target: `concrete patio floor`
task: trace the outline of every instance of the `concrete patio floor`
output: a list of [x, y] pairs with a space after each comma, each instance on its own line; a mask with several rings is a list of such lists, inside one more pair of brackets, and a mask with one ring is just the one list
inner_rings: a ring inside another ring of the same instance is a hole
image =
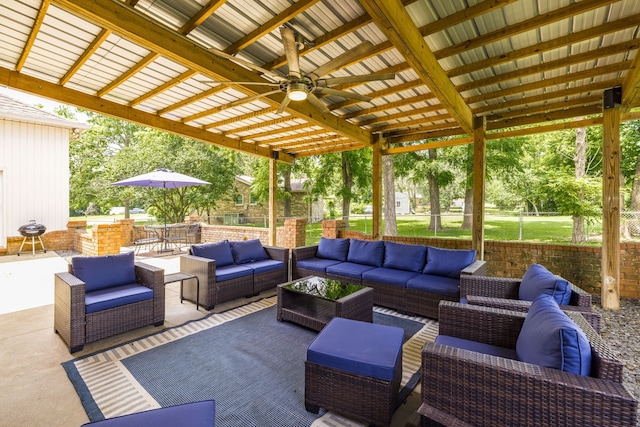
[[[53, 273], [67, 271], [67, 261], [53, 252], [35, 254], [26, 254], [0, 257], [0, 426], [78, 426], [89, 421], [79, 398], [61, 365], [65, 361], [119, 344], [163, 329], [206, 316], [209, 312], [201, 308], [198, 312], [193, 304], [186, 301], [181, 305], [179, 295], [180, 283], [167, 284], [165, 323], [163, 327], [147, 327], [85, 345], [82, 351], [71, 355], [61, 338], [53, 330]], [[395, 414], [392, 426], [415, 425], [418, 421], [414, 413], [419, 405], [420, 397], [419, 385]], [[179, 255], [156, 258], [138, 258], [144, 262], [165, 269], [165, 274], [179, 272]], [[253, 300], [243, 299], [216, 306], [214, 312], [222, 311]], [[264, 293], [254, 299], [263, 298], [271, 293]]]

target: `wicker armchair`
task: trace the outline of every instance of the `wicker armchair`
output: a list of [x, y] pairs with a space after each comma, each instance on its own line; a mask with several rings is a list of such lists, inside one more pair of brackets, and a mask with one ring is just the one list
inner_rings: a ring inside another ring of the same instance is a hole
[[[566, 313], [586, 334], [592, 349], [591, 376], [581, 376], [555, 369], [542, 367], [523, 362], [432, 343], [425, 344], [422, 353], [422, 404], [418, 412], [423, 416], [421, 425], [489, 426], [496, 427], [556, 425], [583, 427], [588, 426], [636, 426], [638, 403], [622, 385], [623, 365], [584, 318], [576, 313]], [[439, 334], [514, 349], [526, 313], [442, 301], [440, 305]]]
[[[522, 279], [474, 275], [463, 275], [460, 282], [460, 297], [470, 304], [518, 311], [527, 312], [532, 302], [519, 300], [519, 289]], [[571, 297], [568, 305], [561, 305], [562, 310], [580, 312], [591, 325], [596, 332], [600, 333], [601, 327], [601, 314], [592, 309], [592, 296], [578, 287], [570, 283], [571, 289]]]
[[153, 290], [153, 298], [88, 313], [86, 311], [86, 283], [74, 275], [73, 266], [69, 265], [68, 272], [56, 273], [54, 277], [54, 290], [55, 294], [54, 311], [54, 328], [68, 346], [71, 353], [82, 350], [85, 343], [89, 343], [147, 325], [161, 326], [164, 322], [165, 312], [164, 270], [156, 267], [141, 263], [134, 263], [136, 283]]

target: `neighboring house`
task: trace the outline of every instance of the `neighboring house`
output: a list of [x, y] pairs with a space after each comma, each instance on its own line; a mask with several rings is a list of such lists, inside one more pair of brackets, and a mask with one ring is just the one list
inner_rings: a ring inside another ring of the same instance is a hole
[[0, 93], [0, 248], [7, 248], [7, 238], [19, 236], [18, 228], [32, 220], [47, 226], [47, 232], [58, 230], [66, 230], [69, 217], [69, 143], [71, 129], [88, 129], [88, 125], [67, 120], [45, 111], [28, 105]]
[[395, 194], [396, 210], [396, 214], [405, 215], [411, 212], [410, 206], [410, 202], [408, 194], [400, 192], [396, 192]]
[[[268, 223], [268, 203], [258, 203], [256, 199], [251, 193], [251, 186], [254, 181], [253, 177], [238, 175], [235, 180], [235, 187], [232, 200], [219, 201], [216, 211], [211, 211], [209, 215], [211, 219], [216, 218], [216, 222], [231, 225], [247, 223]], [[291, 217], [303, 217], [315, 222], [323, 219], [323, 203], [321, 199], [315, 202], [309, 201], [309, 193], [303, 188], [304, 180], [291, 180]], [[284, 200], [278, 196], [277, 216], [278, 220], [284, 219]]]

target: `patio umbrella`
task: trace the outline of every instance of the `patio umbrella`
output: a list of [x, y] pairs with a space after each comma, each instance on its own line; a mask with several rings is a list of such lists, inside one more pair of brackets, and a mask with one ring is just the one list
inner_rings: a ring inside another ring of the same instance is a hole
[[[200, 185], [207, 185], [211, 183], [199, 179], [170, 170], [161, 168], [145, 174], [139, 175], [116, 182], [111, 185], [118, 186], [127, 186], [156, 187], [163, 188], [163, 197], [166, 209], [166, 188], [177, 188]], [[166, 231], [166, 210], [164, 225]], [[166, 250], [166, 241], [165, 248]]]

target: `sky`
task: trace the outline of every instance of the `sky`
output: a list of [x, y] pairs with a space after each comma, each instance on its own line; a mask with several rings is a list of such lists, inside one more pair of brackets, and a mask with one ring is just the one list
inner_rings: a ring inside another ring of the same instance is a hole
[[[0, 86], [0, 93], [11, 97], [32, 106], [41, 105], [43, 106], [43, 110], [55, 114], [54, 109], [59, 106], [64, 104], [44, 98], [29, 94], [28, 93], [11, 89], [4, 86]], [[78, 114], [76, 121], [81, 122], [87, 122], [87, 118], [82, 114]]]

